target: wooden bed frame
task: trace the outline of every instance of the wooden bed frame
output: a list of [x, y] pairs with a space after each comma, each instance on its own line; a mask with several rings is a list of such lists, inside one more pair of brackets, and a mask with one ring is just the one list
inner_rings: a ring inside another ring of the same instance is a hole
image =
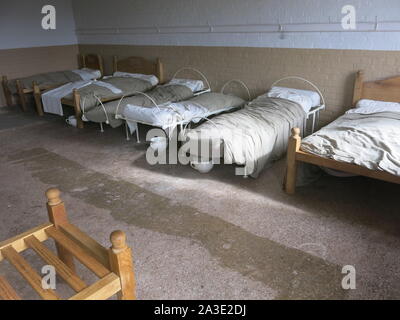
[[[7, 259], [37, 293], [42, 298], [46, 300], [56, 300], [60, 299], [55, 290], [43, 288], [41, 277], [19, 253], [31, 248], [46, 264], [54, 267], [58, 276], [66, 282], [76, 293], [68, 300], [98, 300], [107, 299], [116, 294], [119, 300], [135, 300], [135, 282], [131, 250], [126, 244], [126, 235], [121, 231], [112, 232], [110, 238], [112, 245], [109, 249], [106, 249], [75, 226], [69, 223], [63, 201], [60, 198], [60, 191], [52, 188], [45, 192], [48, 200], [47, 207], [50, 223], [45, 224], [5, 241], [0, 242], [0, 261]], [[93, 284], [88, 285], [77, 275], [74, 263], [74, 257], [95, 274], [100, 279]], [[21, 300], [19, 296], [6, 279], [0, 276], [0, 300]], [[50, 238], [56, 242], [57, 255], [41, 243]]]
[[[156, 75], [161, 83], [163, 82], [164, 74], [163, 66], [159, 58], [156, 62], [152, 62], [141, 57], [130, 57], [120, 60], [118, 60], [117, 56], [113, 56], [113, 73], [118, 71], [122, 72], [133, 73], [138, 73], [152, 75]], [[73, 107], [75, 112], [75, 116], [77, 120], [77, 128], [83, 128], [84, 124], [82, 120], [82, 112], [80, 102], [80, 95], [78, 90], [74, 88], [73, 93], [73, 100], [64, 98], [61, 100], [62, 104]], [[40, 110], [39, 114], [42, 115], [44, 114], [41, 99], [41, 92], [34, 86], [34, 93], [37, 109]], [[123, 96], [119, 96], [117, 97], [101, 99], [103, 103], [119, 99]]]
[[[289, 194], [295, 194], [297, 167], [298, 162], [303, 162], [332, 169], [354, 174], [395, 183], [400, 185], [400, 177], [383, 171], [371, 170], [361, 166], [338, 161], [331, 159], [325, 158], [299, 150], [301, 145], [300, 129], [294, 128], [292, 131], [292, 135], [289, 139], [287, 158], [287, 168], [284, 186], [285, 191]], [[400, 77], [394, 77], [383, 80], [366, 82], [364, 80], [364, 71], [359, 71], [356, 75], [353, 97], [353, 108], [360, 99], [367, 99], [391, 102], [396, 102], [400, 101]]]
[[[60, 86], [61, 84], [52, 85], [44, 86], [39, 86], [34, 83], [32, 84], [32, 88], [24, 88], [20, 80], [17, 79], [16, 82], [17, 90], [17, 94], [19, 98], [23, 111], [27, 111], [27, 100], [26, 95], [34, 93], [34, 89], [36, 86], [36, 91], [39, 92]], [[79, 64], [81, 68], [89, 68], [93, 69], [100, 70], [102, 77], [104, 74], [104, 70], [102, 56], [95, 54], [79, 55], [79, 56]], [[2, 76], [2, 82], [3, 92], [6, 99], [7, 106], [13, 105], [12, 96], [11, 92], [9, 89], [7, 76]], [[41, 109], [37, 108], [38, 115], [44, 115]], [[36, 103], [36, 96], [35, 101]]]

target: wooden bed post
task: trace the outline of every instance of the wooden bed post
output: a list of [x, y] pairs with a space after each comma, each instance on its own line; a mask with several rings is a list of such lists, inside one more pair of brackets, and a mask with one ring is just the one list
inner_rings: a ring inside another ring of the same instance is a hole
[[80, 64], [82, 67], [82, 68], [86, 68], [86, 56], [84, 54], [80, 54], [80, 61], [81, 59]]
[[296, 158], [296, 154], [300, 149], [301, 141], [300, 132], [300, 128], [293, 128], [291, 137], [289, 139], [287, 155], [287, 168], [285, 181], [284, 185], [285, 191], [289, 194], [294, 194], [296, 187], [297, 165]]
[[101, 55], [99, 54], [97, 54], [98, 63], [99, 65], [99, 69], [101, 73], [101, 79], [104, 75], [104, 68], [103, 59]]
[[[64, 204], [60, 197], [60, 191], [55, 188], [51, 188], [46, 191], [46, 196], [48, 200], [47, 205], [48, 214], [50, 222], [53, 223], [56, 228], [63, 224], [68, 223], [68, 219]], [[59, 258], [75, 273], [76, 270], [75, 267], [73, 255], [58, 243], [56, 241], [56, 247]]]
[[41, 92], [39, 87], [34, 81], [33, 84], [33, 93], [36, 106], [36, 109], [39, 116], [43, 116], [44, 114], [41, 98]]
[[20, 97], [20, 101], [23, 111], [27, 112], [27, 105], [26, 98], [24, 93], [22, 84], [21, 84], [20, 80], [16, 80], [16, 84], [19, 97]]
[[357, 103], [362, 97], [363, 90], [364, 76], [364, 71], [361, 70], [356, 73], [355, 85], [354, 86], [353, 98], [352, 103], [354, 108]]
[[117, 56], [113, 56], [113, 73], [117, 72], [118, 70], [118, 58]]
[[161, 61], [158, 57], [157, 60], [157, 75], [159, 79], [160, 84], [162, 84], [164, 81], [163, 66]]
[[77, 127], [81, 129], [85, 126], [84, 125], [82, 119], [82, 113], [80, 103], [80, 95], [77, 89], [74, 89], [73, 92], [74, 107], [76, 120], [77, 120]]
[[2, 76], [2, 83], [3, 91], [6, 101], [7, 106], [12, 106], [12, 96], [10, 91], [8, 87], [8, 81], [7, 76]]
[[121, 285], [121, 291], [117, 295], [120, 300], [136, 300], [136, 284], [134, 275], [132, 255], [131, 249], [127, 246], [126, 241], [126, 236], [124, 232], [118, 230], [111, 233], [110, 240], [112, 244], [111, 248], [109, 250], [109, 258], [111, 271], [112, 271], [120, 277]]

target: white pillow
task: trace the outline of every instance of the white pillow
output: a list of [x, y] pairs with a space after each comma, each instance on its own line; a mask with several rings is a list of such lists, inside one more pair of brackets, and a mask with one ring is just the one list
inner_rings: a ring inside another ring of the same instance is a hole
[[149, 75], [134, 73], [121, 72], [117, 71], [118, 72], [114, 72], [113, 76], [116, 77], [130, 77], [144, 80], [149, 82], [153, 85], [152, 86], [158, 85], [159, 81], [157, 77], [153, 75]]
[[174, 78], [165, 85], [182, 85], [187, 87], [193, 91], [191, 92], [197, 92], [203, 90], [204, 90], [205, 86], [204, 87], [204, 82], [200, 80], [184, 79]]
[[309, 90], [293, 89], [294, 88], [278, 87], [276, 86], [271, 88], [269, 92], [267, 93], [268, 97], [276, 97], [286, 99], [291, 101], [296, 102], [302, 106], [303, 110], [307, 113], [314, 107], [321, 105], [321, 100], [320, 96], [317, 92]]
[[380, 112], [400, 112], [400, 103], [394, 102], [390, 102], [378, 101], [366, 99], [363, 99], [359, 100], [355, 108], [348, 111], [345, 113], [355, 113], [368, 114]]

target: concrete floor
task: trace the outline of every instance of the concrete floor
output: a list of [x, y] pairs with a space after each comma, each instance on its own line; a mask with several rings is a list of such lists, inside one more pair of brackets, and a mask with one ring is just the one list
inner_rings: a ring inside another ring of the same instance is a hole
[[[71, 221], [103, 244], [109, 246], [108, 235], [116, 228], [127, 232], [129, 244], [133, 249], [139, 299], [357, 299], [400, 299], [400, 217], [398, 197], [400, 186], [359, 177], [342, 179], [326, 176], [306, 187], [299, 188], [296, 195], [290, 197], [280, 190], [284, 171], [284, 160], [263, 172], [257, 180], [235, 176], [233, 166], [219, 166], [209, 174], [201, 175], [188, 166], [174, 165], [149, 166], [145, 160], [146, 144], [124, 141], [124, 130], [107, 128], [104, 133], [100, 133], [97, 126], [91, 124], [82, 130], [67, 126], [62, 118], [48, 116], [40, 118], [33, 114], [22, 114], [19, 110], [2, 108], [0, 112], [0, 202], [1, 210], [0, 239], [5, 239], [47, 221], [44, 193], [47, 188], [55, 186], [61, 189]], [[0, 264], [0, 274], [5, 275], [24, 298], [37, 299], [35, 294], [6, 262]], [[357, 273], [356, 290], [342, 290], [343, 265], [354, 265]], [[23, 254], [39, 271], [43, 264], [30, 251]], [[72, 293], [60, 282], [58, 289], [63, 297]], [[86, 281], [94, 281], [93, 275], [80, 266]]]

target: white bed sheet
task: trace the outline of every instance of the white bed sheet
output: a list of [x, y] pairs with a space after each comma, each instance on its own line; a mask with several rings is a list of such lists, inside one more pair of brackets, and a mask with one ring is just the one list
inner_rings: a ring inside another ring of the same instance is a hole
[[101, 78], [101, 74], [100, 70], [96, 70], [87, 68], [83, 68], [81, 69], [73, 70], [71, 71], [77, 74], [85, 81], [93, 80]]
[[81, 80], [83, 81], [72, 82], [56, 88], [43, 93], [41, 97], [42, 99], [43, 108], [44, 112], [58, 115], [63, 116], [63, 110], [62, 106], [61, 99], [72, 92], [74, 89], [78, 89], [92, 83], [92, 81], [87, 81]]
[[184, 79], [174, 78], [166, 84], [163, 86], [176, 85], [182, 85], [188, 87], [193, 92], [197, 92], [205, 89], [204, 82], [201, 80]]

